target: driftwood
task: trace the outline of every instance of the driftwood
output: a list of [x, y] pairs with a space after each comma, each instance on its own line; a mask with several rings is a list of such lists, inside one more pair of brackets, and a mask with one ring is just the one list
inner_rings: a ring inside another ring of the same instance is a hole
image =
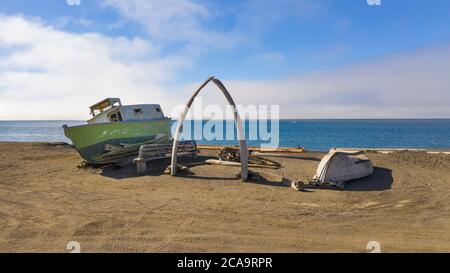
[[[269, 153], [303, 153], [307, 151], [303, 148], [272, 148], [274, 149], [268, 148], [249, 147], [246, 149], [250, 152]], [[222, 150], [225, 146], [209, 145], [197, 145], [198, 150]]]
[[[176, 168], [178, 173], [180, 173], [188, 175], [192, 175], [194, 174], [190, 169], [188, 166], [184, 166], [184, 165], [177, 164], [177, 166]], [[169, 166], [164, 170], [164, 174], [170, 174], [172, 173], [171, 168], [171, 166]]]
[[[218, 165], [236, 167], [240, 167], [242, 166], [241, 163], [237, 162], [223, 161], [219, 160], [209, 159], [210, 160], [206, 160], [205, 162], [211, 165]], [[248, 164], [248, 167], [258, 168], [277, 169], [280, 167], [268, 165], [250, 164]]]
[[[218, 154], [219, 160], [223, 161], [234, 162], [241, 162], [240, 158], [240, 154], [238, 149], [234, 147], [224, 147], [224, 148], [220, 150]], [[280, 168], [282, 167], [280, 163], [273, 160], [272, 160], [258, 156], [250, 155], [248, 157], [248, 164], [255, 165], [262, 165], [271, 166], [275, 167]]]

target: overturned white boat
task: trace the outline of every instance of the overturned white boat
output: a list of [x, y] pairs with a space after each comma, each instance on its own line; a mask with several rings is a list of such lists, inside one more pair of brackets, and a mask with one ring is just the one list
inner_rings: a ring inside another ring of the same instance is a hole
[[369, 176], [373, 174], [373, 163], [363, 151], [339, 151], [333, 150], [322, 159], [313, 178], [313, 183], [320, 185], [325, 185], [342, 189], [345, 187], [345, 182], [362, 178]]

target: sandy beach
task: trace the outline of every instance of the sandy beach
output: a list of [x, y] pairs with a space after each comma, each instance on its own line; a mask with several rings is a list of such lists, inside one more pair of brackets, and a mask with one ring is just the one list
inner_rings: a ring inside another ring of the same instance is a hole
[[[369, 241], [379, 241], [383, 252], [450, 252], [450, 155], [430, 154], [419, 152], [398, 152], [391, 154], [368, 153], [376, 168], [373, 176], [347, 184], [346, 191], [317, 190], [298, 192], [282, 184], [277, 177], [306, 180], [312, 177], [323, 153], [306, 153], [284, 158], [273, 158], [284, 165], [280, 170], [259, 170], [265, 181], [243, 183], [235, 176], [240, 169], [223, 166], [198, 166], [191, 169], [195, 175], [174, 178], [163, 174], [164, 169], [169, 163], [166, 159], [156, 162], [149, 173], [138, 176], [134, 165], [119, 169], [78, 169], [81, 159], [75, 150], [69, 146], [40, 143], [10, 143], [2, 142], [0, 149], [0, 252], [68, 252], [65, 247], [70, 240], [80, 242], [82, 252], [367, 252], [366, 246]], [[215, 153], [202, 151], [202, 156], [211, 156]]]

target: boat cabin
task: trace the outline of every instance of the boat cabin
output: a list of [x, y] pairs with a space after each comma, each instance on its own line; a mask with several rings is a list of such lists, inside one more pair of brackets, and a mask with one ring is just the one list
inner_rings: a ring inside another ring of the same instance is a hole
[[165, 117], [161, 109], [160, 105], [156, 104], [127, 105], [123, 106], [119, 98], [107, 98], [97, 103], [90, 107], [90, 111], [92, 118], [88, 120], [88, 124], [117, 122], [140, 121], [147, 120], [164, 119]]

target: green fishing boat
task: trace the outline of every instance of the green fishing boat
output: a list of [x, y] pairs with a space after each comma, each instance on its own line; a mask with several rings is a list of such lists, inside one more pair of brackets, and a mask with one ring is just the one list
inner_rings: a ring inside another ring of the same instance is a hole
[[63, 125], [65, 136], [70, 139], [77, 150], [83, 159], [92, 164], [96, 164], [115, 163], [126, 157], [137, 155], [141, 145], [148, 144], [168, 144], [171, 140], [171, 120], [164, 115], [159, 104], [126, 105], [122, 106], [120, 99], [116, 98], [108, 98], [90, 107], [92, 118], [84, 125], [70, 127]]

